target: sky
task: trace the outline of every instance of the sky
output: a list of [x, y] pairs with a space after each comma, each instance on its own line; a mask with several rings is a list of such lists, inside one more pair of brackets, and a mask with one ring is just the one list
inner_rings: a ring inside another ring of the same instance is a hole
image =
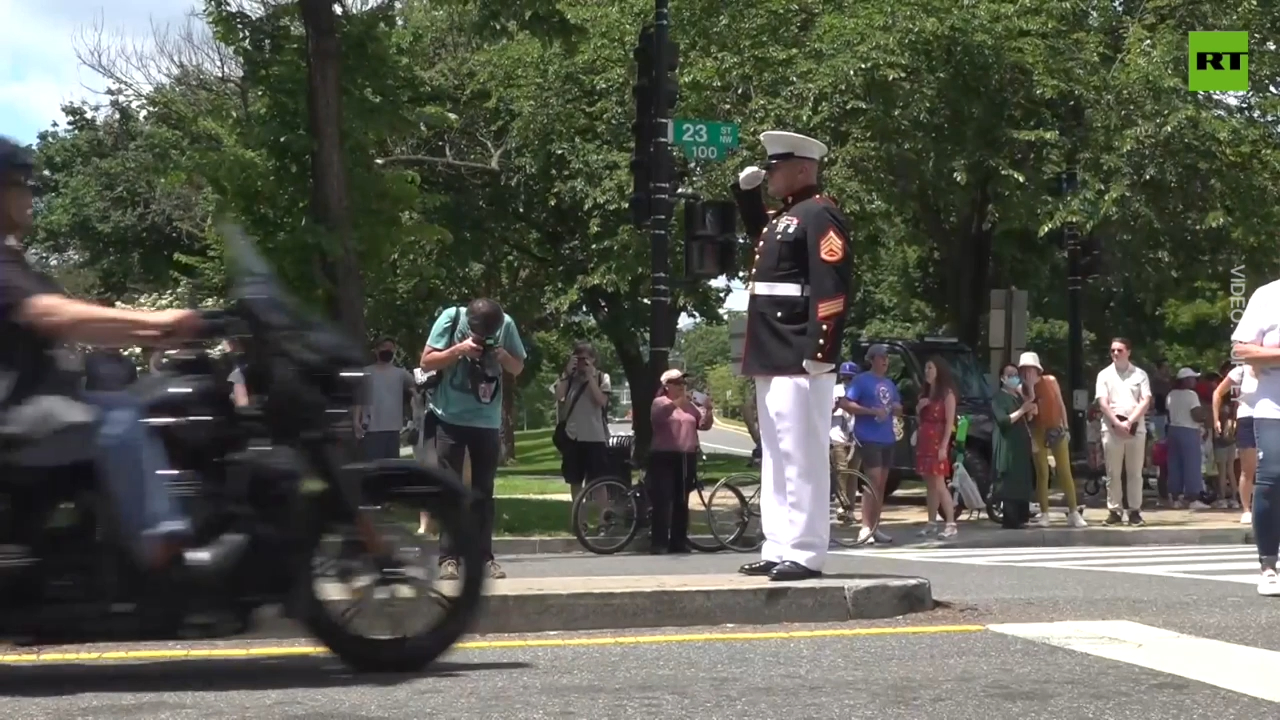
[[190, 0], [117, 0], [111, 3], [91, 0], [0, 0], [0, 133], [24, 142], [33, 142], [39, 132], [62, 118], [60, 107], [63, 102], [92, 98], [95, 90], [104, 89], [100, 77], [79, 67], [75, 53], [77, 35], [101, 26], [111, 33], [139, 40], [149, 37], [153, 22], [162, 25], [180, 23], [196, 4]]
[[[105, 87], [100, 76], [79, 65], [76, 54], [78, 42], [86, 33], [93, 38], [96, 28], [104, 28], [115, 36], [140, 41], [149, 37], [153, 26], [180, 24], [197, 3], [190, 0], [121, 0], [108, 4], [91, 0], [0, 0], [0, 134], [25, 143], [34, 142], [39, 132], [62, 120], [61, 104], [91, 98]], [[735, 283], [725, 306], [728, 310], [745, 310], [747, 297], [741, 284]], [[692, 320], [686, 316], [681, 319], [681, 326]]]

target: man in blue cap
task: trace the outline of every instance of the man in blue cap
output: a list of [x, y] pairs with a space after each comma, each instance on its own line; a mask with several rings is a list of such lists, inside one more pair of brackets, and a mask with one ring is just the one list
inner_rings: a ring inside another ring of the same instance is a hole
[[[830, 539], [830, 479], [828, 434], [851, 276], [847, 221], [835, 203], [819, 193], [818, 165], [828, 148], [817, 140], [789, 132], [770, 131], [760, 136], [769, 160], [767, 169], [746, 168], [732, 189], [756, 253], [748, 284], [749, 295], [742, 375], [755, 378], [762, 452], [761, 520], [765, 538], [761, 560], [741, 566], [740, 573], [790, 582], [821, 576]], [[768, 194], [782, 203], [772, 216], [766, 211], [760, 185], [767, 179]]]
[[[896, 439], [893, 419], [902, 415], [903, 408], [896, 384], [886, 376], [888, 365], [888, 346], [876, 343], [867, 350], [866, 358], [870, 369], [856, 376], [849, 386], [843, 406], [854, 418], [853, 436], [858, 445], [857, 453], [861, 468], [882, 499], [884, 495], [888, 472], [891, 468]], [[878, 527], [882, 504], [869, 496], [864, 498], [863, 518], [864, 524], [859, 536], [859, 542], [864, 544], [887, 543], [892, 541], [888, 535], [877, 529], [873, 534], [869, 528]]]

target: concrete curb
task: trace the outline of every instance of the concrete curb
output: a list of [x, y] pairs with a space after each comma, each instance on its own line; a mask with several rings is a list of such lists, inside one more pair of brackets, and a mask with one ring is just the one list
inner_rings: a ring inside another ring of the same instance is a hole
[[729, 576], [692, 577], [700, 582], [689, 586], [507, 593], [500, 592], [487, 596], [484, 613], [474, 632], [482, 634], [705, 626], [730, 624], [759, 625], [786, 623], [813, 623], [886, 618], [933, 609], [934, 605], [930, 582], [923, 578], [828, 578], [798, 583], [771, 583], [764, 579]]
[[[1031, 529], [1012, 531], [994, 527], [975, 530], [962, 525], [959, 539], [949, 542], [896, 542], [886, 547], [907, 548], [949, 547], [982, 549], [991, 548], [1156, 545], [1167, 544], [1199, 544], [1222, 545], [1253, 543], [1251, 526], [1197, 528], [1175, 527], [1113, 528], [1108, 527]], [[499, 556], [544, 554], [588, 554], [587, 550], [574, 537], [549, 537], [545, 538], [494, 538], [494, 553]], [[648, 552], [647, 538], [641, 537], [632, 542], [622, 554], [643, 554]], [[902, 528], [914, 535], [918, 527]], [[894, 528], [885, 528], [892, 533]]]
[[[487, 583], [479, 621], [471, 634], [505, 634], [727, 625], [764, 625], [786, 623], [815, 623], [890, 618], [935, 608], [930, 581], [923, 578], [891, 576], [834, 576], [794, 583], [781, 583], [738, 575], [686, 575], [511, 579]], [[258, 614], [250, 638], [295, 639], [310, 636], [300, 624], [281, 615], [279, 608], [269, 608]]]

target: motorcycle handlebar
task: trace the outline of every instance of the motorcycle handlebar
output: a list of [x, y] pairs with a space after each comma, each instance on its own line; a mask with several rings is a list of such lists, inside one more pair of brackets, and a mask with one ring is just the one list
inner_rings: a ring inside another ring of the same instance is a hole
[[200, 334], [202, 340], [214, 340], [234, 335], [242, 334], [242, 323], [239, 317], [229, 311], [222, 309], [207, 309], [198, 311], [203, 324]]

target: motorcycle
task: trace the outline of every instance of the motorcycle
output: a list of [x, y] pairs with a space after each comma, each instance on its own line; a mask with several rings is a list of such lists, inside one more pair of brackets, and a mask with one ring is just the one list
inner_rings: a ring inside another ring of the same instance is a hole
[[[260, 610], [279, 605], [355, 671], [410, 672], [424, 668], [455, 643], [475, 618], [480, 602], [484, 561], [469, 506], [470, 493], [454, 474], [405, 460], [348, 463], [340, 427], [362, 378], [360, 348], [318, 320], [307, 317], [287, 295], [252, 243], [235, 229], [225, 228], [234, 283], [228, 310], [203, 312], [207, 340], [238, 336], [245, 352], [247, 384], [262, 401], [258, 408], [235, 408], [228, 393], [225, 370], [205, 349], [186, 349], [172, 355], [165, 369], [129, 387], [146, 409], [144, 419], [163, 439], [174, 469], [168, 486], [192, 520], [198, 545], [233, 536], [248, 545], [211, 578], [179, 566], [167, 571], [142, 569], [116, 530], [113, 508], [85, 447], [42, 447], [40, 443], [0, 437], [0, 637], [18, 644], [33, 645], [229, 637], [252, 629]], [[459, 556], [460, 580], [436, 583], [437, 561], [403, 524], [376, 520], [392, 508], [431, 513]], [[398, 605], [396, 628], [377, 633], [358, 622], [371, 604]]]

